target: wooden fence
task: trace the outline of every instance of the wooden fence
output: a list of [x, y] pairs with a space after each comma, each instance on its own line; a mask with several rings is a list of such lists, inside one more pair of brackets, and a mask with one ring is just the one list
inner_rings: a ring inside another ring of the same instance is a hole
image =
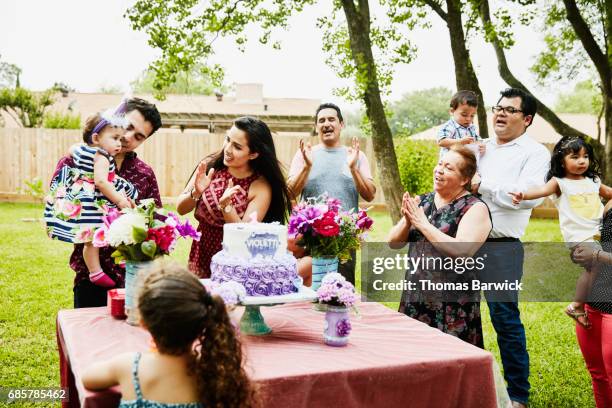
[[[0, 141], [4, 147], [0, 153], [0, 199], [17, 201], [28, 200], [28, 196], [20, 193], [25, 188], [26, 183], [37, 179], [42, 180], [43, 188], [47, 188], [58, 160], [67, 153], [69, 146], [82, 140], [81, 131], [75, 130], [0, 128]], [[154, 169], [157, 178], [161, 194], [165, 202], [169, 202], [182, 191], [187, 180], [198, 162], [207, 155], [221, 149], [225, 134], [198, 133], [190, 132], [183, 133], [165, 131], [161, 129], [137, 149], [138, 155]], [[293, 155], [298, 151], [300, 136], [274, 135], [274, 139], [277, 155], [288, 172]], [[378, 207], [384, 207], [384, 197], [376, 176], [377, 172], [371, 138], [362, 138], [360, 142], [361, 148], [369, 159], [371, 169], [377, 184], [377, 192], [372, 204]], [[548, 198], [533, 214], [539, 217], [556, 217], [556, 210]], [[317, 137], [309, 137], [310, 142], [314, 145], [318, 142]], [[347, 138], [346, 145], [351, 142]]]
[[[42, 180], [44, 189], [46, 189], [59, 159], [66, 154], [70, 146], [82, 140], [80, 130], [26, 129], [0, 128], [0, 141], [5, 148], [0, 152], [0, 197], [20, 199], [18, 192], [25, 188], [26, 183], [37, 179]], [[139, 156], [152, 167], [156, 175], [162, 197], [175, 197], [183, 190], [185, 183], [199, 161], [207, 155], [220, 150], [223, 144], [224, 134], [168, 132], [161, 129], [136, 150]], [[277, 155], [288, 172], [293, 157], [298, 150], [301, 137], [296, 136], [274, 135], [274, 139]], [[362, 138], [361, 143], [362, 149], [369, 159], [373, 174], [376, 174], [375, 162], [371, 139]], [[383, 191], [379, 187], [374, 203], [384, 203]], [[317, 141], [317, 137], [310, 137], [310, 142], [314, 145]]]

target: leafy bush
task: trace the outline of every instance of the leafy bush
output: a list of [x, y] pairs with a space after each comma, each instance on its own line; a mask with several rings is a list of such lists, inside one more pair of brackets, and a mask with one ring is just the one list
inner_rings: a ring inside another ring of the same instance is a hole
[[81, 125], [81, 118], [80, 114], [74, 115], [68, 112], [64, 113], [58, 112], [50, 112], [45, 115], [43, 123], [43, 128], [56, 129], [80, 129]]
[[433, 169], [438, 162], [439, 149], [435, 142], [424, 140], [412, 140], [404, 138], [395, 140], [395, 147], [402, 186], [405, 190], [412, 194], [420, 194], [432, 191], [433, 187]]

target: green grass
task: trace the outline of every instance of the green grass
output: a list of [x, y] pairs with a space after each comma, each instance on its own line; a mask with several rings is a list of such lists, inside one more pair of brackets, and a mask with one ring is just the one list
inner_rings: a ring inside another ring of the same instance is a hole
[[[73, 273], [67, 265], [72, 246], [47, 239], [40, 221], [26, 222], [21, 220], [42, 217], [40, 206], [29, 204], [0, 203], [0, 323], [0, 386], [5, 387], [53, 387], [59, 385], [59, 366], [55, 335], [55, 320], [58, 310], [72, 307], [72, 287]], [[526, 330], [531, 362], [531, 382], [532, 386], [531, 407], [594, 407], [589, 376], [577, 345], [572, 322], [563, 314], [564, 303], [533, 303], [523, 302], [520, 307]], [[557, 220], [531, 220], [524, 241], [561, 241]], [[483, 301], [482, 308], [486, 348], [494, 354], [501, 365], [494, 331], [489, 320], [487, 306]], [[372, 212], [376, 226], [369, 239], [373, 241], [383, 241], [391, 225], [390, 218], [381, 212]], [[172, 257], [183, 263], [188, 259], [189, 242], [181, 242]], [[529, 258], [525, 269], [539, 267], [529, 264]], [[394, 302], [390, 307], [398, 308]], [[30, 404], [38, 407], [42, 404]]]

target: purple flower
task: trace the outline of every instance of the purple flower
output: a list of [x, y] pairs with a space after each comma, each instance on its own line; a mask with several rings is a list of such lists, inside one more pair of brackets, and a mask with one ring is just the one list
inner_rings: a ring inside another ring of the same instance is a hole
[[198, 241], [201, 237], [201, 233], [196, 230], [189, 222], [187, 219], [184, 224], [177, 224], [176, 228], [182, 238], [190, 237], [196, 241]]
[[344, 337], [348, 336], [352, 328], [351, 324], [349, 320], [349, 319], [344, 318], [344, 319], [339, 320], [336, 325], [336, 331], [339, 337]]
[[323, 303], [341, 305], [349, 307], [354, 305], [357, 299], [355, 292], [354, 286], [338, 273], [330, 273], [323, 277], [321, 285], [317, 291], [319, 302]]
[[368, 217], [366, 212], [362, 210], [360, 212], [359, 210], [358, 218], [356, 224], [357, 227], [362, 230], [368, 230], [372, 227], [373, 223], [373, 220], [369, 217]]
[[340, 200], [335, 198], [328, 198], [327, 200], [327, 204], [329, 211], [334, 211], [332, 212], [338, 213], [340, 210], [342, 205]]
[[311, 225], [314, 221], [322, 216], [322, 210], [314, 206], [308, 206], [302, 213], [303, 215]]
[[216, 287], [212, 290], [212, 294], [221, 297], [227, 306], [232, 306], [237, 304], [244, 299], [246, 295], [246, 291], [243, 285], [237, 282], [231, 281], [227, 281]]
[[288, 234], [293, 237], [299, 234], [302, 234], [306, 232], [310, 229], [310, 225], [307, 220], [303, 215], [298, 213], [290, 217], [288, 228]]

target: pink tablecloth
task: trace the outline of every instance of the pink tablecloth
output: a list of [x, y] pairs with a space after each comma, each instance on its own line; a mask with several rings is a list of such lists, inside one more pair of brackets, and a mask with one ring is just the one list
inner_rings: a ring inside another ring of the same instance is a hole
[[[296, 304], [262, 308], [262, 313], [273, 332], [265, 337], [242, 336], [247, 362], [247, 371], [260, 386], [265, 407], [380, 407], [389, 408], [399, 406], [422, 407], [495, 407], [496, 401], [491, 354], [375, 303], [363, 303], [359, 306], [361, 318], [353, 317], [352, 322], [353, 328], [349, 345], [343, 348], [330, 347], [323, 344], [322, 337], [324, 318], [323, 313], [314, 311], [310, 304]], [[121, 396], [116, 388], [103, 392], [92, 392], [84, 389], [81, 378], [84, 369], [93, 362], [106, 359], [119, 353], [129, 351], [146, 351], [149, 347], [149, 334], [142, 329], [129, 326], [123, 321], [113, 319], [104, 308], [61, 310], [58, 315], [57, 330], [61, 364], [62, 385], [72, 388], [70, 406], [101, 407], [116, 406]]]

